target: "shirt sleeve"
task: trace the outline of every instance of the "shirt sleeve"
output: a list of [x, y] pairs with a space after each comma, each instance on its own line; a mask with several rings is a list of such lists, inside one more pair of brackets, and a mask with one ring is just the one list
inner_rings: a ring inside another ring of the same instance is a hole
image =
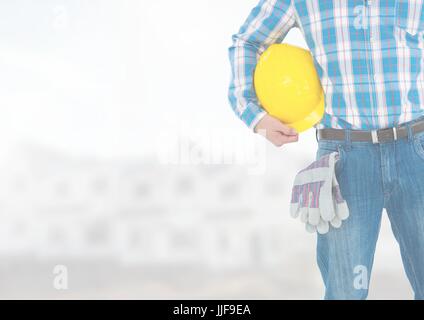
[[255, 92], [253, 84], [253, 74], [259, 57], [271, 44], [282, 42], [290, 29], [296, 26], [295, 10], [292, 4], [292, 0], [261, 0], [257, 6], [253, 8], [247, 19], [241, 27], [238, 33], [232, 36], [232, 45], [229, 49], [229, 55], [231, 66], [231, 80], [228, 95], [231, 106], [238, 117], [250, 128], [254, 129], [257, 123], [265, 116], [266, 112], [260, 105]]

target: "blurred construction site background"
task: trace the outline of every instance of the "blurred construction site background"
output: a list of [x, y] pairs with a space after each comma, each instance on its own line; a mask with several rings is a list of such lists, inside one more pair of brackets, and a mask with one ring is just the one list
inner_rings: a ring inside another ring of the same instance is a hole
[[[115, 298], [122, 299], [321, 299], [324, 292], [314, 255], [316, 240], [314, 235], [307, 234], [300, 223], [290, 218], [288, 212], [291, 184], [296, 172], [315, 159], [316, 143], [313, 130], [303, 135], [298, 144], [276, 149], [251, 132], [234, 116], [227, 102], [229, 71], [227, 52], [231, 38], [257, 1], [191, 0], [174, 1], [116, 0], [67, 1], [63, 0], [5, 0], [0, 3], [0, 28], [3, 40], [0, 46], [0, 298], [57, 299]], [[390, 299], [411, 299], [412, 293], [403, 271], [398, 249], [385, 216], [378, 245], [369, 298]], [[300, 30], [293, 30], [285, 41], [305, 47]], [[64, 282], [57, 287], [58, 275]]]

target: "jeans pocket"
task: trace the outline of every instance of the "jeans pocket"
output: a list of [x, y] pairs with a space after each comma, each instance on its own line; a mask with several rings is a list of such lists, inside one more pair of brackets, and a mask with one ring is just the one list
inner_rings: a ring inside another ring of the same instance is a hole
[[417, 155], [423, 160], [424, 160], [424, 133], [420, 133], [414, 137], [413, 143], [414, 145], [414, 149]]
[[420, 32], [424, 31], [424, 14], [423, 10], [424, 0], [396, 0], [395, 15], [395, 25], [399, 28], [414, 36]]
[[316, 155], [316, 160], [317, 160], [322, 157], [333, 152], [338, 152], [339, 156], [339, 159], [336, 164], [336, 172], [340, 172], [342, 170], [345, 160], [345, 151], [342, 145], [337, 143], [330, 142], [324, 141], [320, 141], [318, 147], [318, 149]]

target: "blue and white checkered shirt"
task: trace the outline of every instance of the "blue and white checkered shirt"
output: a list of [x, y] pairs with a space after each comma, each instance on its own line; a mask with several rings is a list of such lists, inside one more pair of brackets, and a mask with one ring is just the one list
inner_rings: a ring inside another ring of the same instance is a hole
[[396, 126], [424, 115], [424, 0], [261, 0], [259, 4], [253, 9], [238, 33], [233, 36], [233, 43], [229, 50], [232, 67], [232, 78], [229, 91], [229, 98], [234, 111], [252, 129], [265, 114], [256, 96], [253, 85], [253, 73], [259, 55], [272, 44], [282, 42], [289, 30], [294, 27], [299, 27], [302, 32], [315, 60], [315, 64], [326, 96], [326, 113], [318, 127], [346, 128], [371, 130]]

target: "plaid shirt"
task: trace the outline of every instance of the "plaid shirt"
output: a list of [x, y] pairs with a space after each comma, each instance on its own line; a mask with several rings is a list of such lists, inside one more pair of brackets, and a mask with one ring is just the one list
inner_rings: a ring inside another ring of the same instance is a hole
[[249, 127], [253, 128], [265, 114], [256, 96], [253, 85], [253, 73], [259, 56], [270, 44], [282, 42], [289, 30], [294, 27], [299, 27], [312, 53], [315, 63], [326, 97], [326, 105], [325, 116], [317, 128], [328, 127], [372, 130], [396, 126], [424, 115], [424, 55], [424, 0], [271, 0], [261, 0], [259, 4], [253, 9], [238, 33], [233, 36], [233, 43], [229, 50], [229, 54], [232, 67], [232, 77], [229, 92], [230, 103], [235, 112]]

